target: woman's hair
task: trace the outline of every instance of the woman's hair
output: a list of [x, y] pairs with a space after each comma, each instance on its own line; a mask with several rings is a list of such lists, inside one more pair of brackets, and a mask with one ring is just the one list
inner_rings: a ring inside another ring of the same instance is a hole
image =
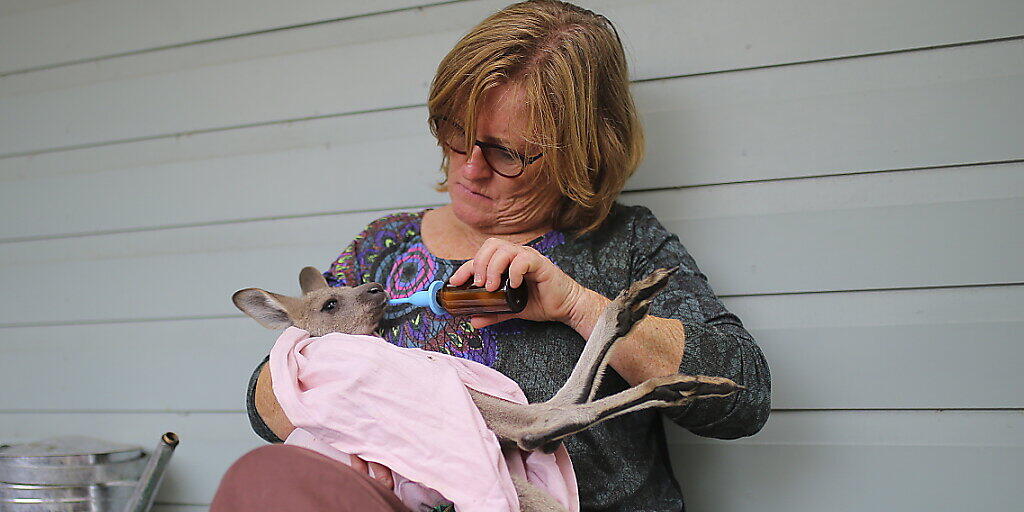
[[[563, 1], [535, 0], [513, 4], [487, 18], [462, 38], [440, 63], [432, 83], [428, 103], [429, 115], [457, 120], [464, 129], [470, 149], [476, 134], [476, 119], [486, 91], [508, 83], [522, 90], [526, 124], [523, 138], [542, 147], [543, 157], [531, 166], [541, 166], [539, 186], [556, 186], [563, 195], [552, 219], [555, 228], [582, 234], [597, 228], [607, 216], [616, 198], [643, 158], [644, 136], [629, 89], [628, 71], [622, 44], [611, 22], [603, 16]], [[440, 168], [447, 177], [448, 160], [445, 154]], [[446, 177], [439, 184], [439, 190], [446, 190]]]

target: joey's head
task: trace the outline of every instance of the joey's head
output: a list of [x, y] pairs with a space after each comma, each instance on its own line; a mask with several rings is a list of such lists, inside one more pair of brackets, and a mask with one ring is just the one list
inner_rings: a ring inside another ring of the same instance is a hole
[[302, 268], [299, 278], [303, 296], [298, 298], [281, 295], [254, 288], [240, 290], [232, 296], [233, 303], [242, 311], [265, 327], [272, 329], [283, 329], [292, 326], [308, 331], [311, 336], [322, 336], [333, 332], [372, 335], [377, 328], [387, 301], [387, 294], [379, 283], [368, 283], [354, 287], [330, 287], [322, 275], [313, 267]]

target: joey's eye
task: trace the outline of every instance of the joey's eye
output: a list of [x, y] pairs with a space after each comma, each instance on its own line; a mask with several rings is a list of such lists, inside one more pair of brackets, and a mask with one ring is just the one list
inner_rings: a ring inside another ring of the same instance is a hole
[[331, 312], [337, 308], [338, 302], [336, 299], [328, 299], [323, 305], [321, 309], [322, 312]]

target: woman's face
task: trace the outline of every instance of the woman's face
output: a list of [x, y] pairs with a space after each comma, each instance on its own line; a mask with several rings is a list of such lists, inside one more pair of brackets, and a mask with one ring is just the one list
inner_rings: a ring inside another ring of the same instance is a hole
[[[527, 166], [521, 176], [514, 178], [503, 177], [494, 171], [483, 156], [480, 147], [475, 146], [464, 155], [445, 148], [449, 159], [447, 182], [453, 212], [459, 220], [479, 231], [489, 234], [510, 234], [550, 228], [551, 215], [561, 194], [556, 187], [549, 185], [530, 186], [535, 183], [548, 183], [547, 179], [535, 180], [542, 167], [543, 159]], [[503, 85], [492, 89], [486, 94], [477, 119], [475, 140], [502, 145], [529, 157], [543, 152], [539, 146], [529, 143], [522, 137], [525, 113], [520, 109], [521, 91], [512, 85]]]

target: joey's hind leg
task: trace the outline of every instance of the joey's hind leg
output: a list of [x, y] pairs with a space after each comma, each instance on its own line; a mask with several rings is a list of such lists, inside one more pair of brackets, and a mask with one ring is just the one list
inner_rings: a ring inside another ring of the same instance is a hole
[[521, 448], [528, 451], [540, 448], [546, 451], [564, 437], [586, 429], [598, 423], [618, 416], [653, 407], [670, 407], [684, 405], [694, 400], [704, 398], [725, 397], [745, 388], [726, 378], [700, 375], [694, 376], [675, 374], [650, 379], [638, 385], [615, 394], [588, 403], [550, 409], [532, 425], [529, 432], [523, 432], [518, 443]]
[[615, 342], [626, 334], [646, 315], [653, 297], [665, 287], [670, 276], [677, 271], [678, 267], [670, 269], [658, 269], [643, 279], [634, 283], [630, 287], [623, 291], [605, 308], [594, 327], [581, 355], [568, 380], [548, 403], [566, 405], [574, 403], [584, 403], [592, 400], [607, 364], [608, 356]]
[[566, 508], [547, 492], [532, 484], [524, 478], [514, 475], [511, 477], [519, 499], [521, 512], [567, 512]]

